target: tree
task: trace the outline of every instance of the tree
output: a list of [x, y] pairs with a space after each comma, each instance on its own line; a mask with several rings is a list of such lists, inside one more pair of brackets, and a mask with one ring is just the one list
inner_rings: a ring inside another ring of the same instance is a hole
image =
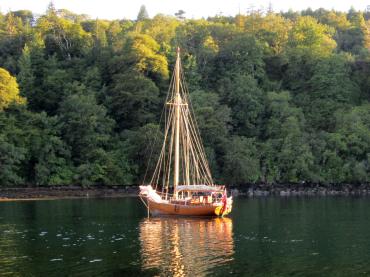
[[297, 51], [302, 53], [306, 53], [311, 56], [324, 57], [330, 55], [336, 47], [336, 43], [332, 36], [334, 33], [334, 29], [326, 25], [317, 22], [317, 20], [309, 16], [303, 16], [298, 18], [290, 31], [289, 36], [288, 44], [289, 50], [294, 52]]
[[33, 182], [37, 185], [41, 185], [45, 186], [50, 185], [70, 185], [73, 181], [73, 168], [70, 162], [70, 152], [68, 147], [62, 140], [60, 136], [60, 128], [56, 117], [48, 117], [44, 111], [43, 113], [32, 115], [33, 122], [32, 120], [33, 127], [29, 136], [29, 150], [27, 154], [29, 162], [31, 182]]
[[217, 79], [215, 68], [217, 68], [217, 64], [215, 64], [220, 49], [219, 44], [228, 39], [236, 31], [235, 27], [231, 26], [225, 30], [221, 24], [209, 22], [205, 20], [190, 20], [185, 23], [187, 24], [182, 24], [176, 29], [175, 46], [180, 46], [184, 59], [184, 64], [186, 64], [187, 60], [191, 62], [194, 67], [194, 71], [198, 73], [204, 83], [209, 84], [214, 83], [214, 79]]
[[281, 179], [278, 181], [289, 182], [295, 182], [310, 180], [311, 178], [311, 170], [313, 163], [313, 158], [312, 154], [307, 138], [305, 134], [302, 130], [298, 121], [298, 118], [290, 116], [286, 120], [281, 127], [282, 131], [283, 139], [280, 151], [278, 155], [278, 159], [279, 171], [281, 175]]
[[37, 24], [37, 30], [42, 36], [45, 43], [45, 50], [49, 55], [57, 54], [60, 59], [65, 59], [69, 60], [73, 57], [78, 57], [82, 56], [92, 43], [91, 35], [85, 32], [79, 23], [75, 23], [67, 19], [59, 18], [54, 8], [49, 8], [46, 15], [39, 18]]
[[10, 103], [15, 102], [19, 104], [24, 104], [26, 101], [26, 99], [20, 96], [19, 93], [18, 85], [16, 81], [16, 78], [10, 75], [8, 71], [2, 68], [0, 68], [0, 111], [8, 107]]
[[34, 16], [32, 12], [33, 11], [27, 10], [17, 10], [12, 12], [15, 17], [17, 17], [21, 18], [23, 25], [27, 25], [29, 26], [34, 23]]
[[107, 173], [105, 177], [106, 181], [106, 184], [119, 185], [132, 185], [134, 182], [138, 173], [137, 164], [129, 160], [129, 151], [130, 147], [127, 143], [122, 136], [118, 136], [113, 139], [111, 143], [112, 147], [107, 153], [108, 160], [106, 160], [107, 164]]
[[19, 60], [19, 65], [20, 71], [17, 77], [19, 82], [20, 87], [21, 95], [27, 97], [27, 95], [31, 95], [31, 92], [33, 89], [35, 78], [33, 71], [31, 57], [30, 50], [27, 44], [24, 48], [22, 54], [22, 55]]
[[163, 134], [157, 124], [149, 123], [139, 128], [123, 131], [122, 137], [125, 141], [128, 160], [129, 160], [132, 167], [137, 172], [134, 179], [134, 183], [140, 183], [147, 182], [151, 175], [154, 171], [159, 153], [160, 153], [163, 140]]
[[39, 186], [56, 185], [68, 185], [72, 183], [73, 169], [70, 160], [70, 151], [66, 144], [62, 141], [60, 131], [60, 126], [56, 117], [49, 117], [45, 112], [37, 113], [28, 112], [23, 106], [13, 106], [8, 112], [8, 116], [14, 118], [19, 129], [23, 131], [17, 134], [20, 139], [17, 143], [22, 147], [26, 149], [25, 154], [25, 158], [22, 162], [21, 166], [25, 183], [32, 183]]
[[59, 111], [60, 115], [60, 121], [62, 125], [61, 130], [62, 139], [71, 147], [71, 158], [76, 170], [75, 182], [85, 186], [100, 184], [109, 183], [110, 162], [106, 149], [109, 143], [111, 131], [113, 127], [114, 121], [107, 116], [105, 108], [97, 104], [93, 95], [85, 94], [75, 94], [66, 98], [61, 105]]
[[185, 13], [186, 13], [185, 11], [180, 9], [181, 10], [177, 10], [179, 11], [175, 13], [175, 16], [180, 20], [184, 20], [185, 18]]
[[249, 139], [245, 137], [237, 137], [232, 138], [227, 148], [228, 150], [225, 156], [224, 177], [227, 182], [231, 184], [240, 184], [253, 183], [258, 181], [260, 177], [259, 161], [259, 157], [256, 145], [254, 139]]
[[228, 135], [229, 130], [231, 121], [230, 115], [231, 111], [229, 107], [221, 103], [219, 95], [215, 93], [202, 91], [196, 91], [191, 93], [191, 99], [194, 110], [195, 116], [200, 132], [202, 139], [206, 146], [212, 146], [214, 147], [223, 142]]
[[229, 107], [221, 103], [221, 99], [217, 93], [205, 91], [193, 91], [190, 96], [195, 118], [197, 123], [202, 140], [204, 144], [207, 158], [214, 178], [221, 180], [222, 176], [221, 169], [224, 163], [224, 158], [223, 156], [228, 146], [227, 141], [228, 143], [229, 132], [231, 125], [231, 111]]
[[145, 6], [146, 5], [142, 5], [140, 8], [139, 12], [137, 16], [137, 21], [142, 21], [148, 19], [149, 17], [148, 13]]
[[369, 162], [370, 144], [370, 126], [369, 122], [370, 116], [369, 103], [353, 108], [347, 113], [337, 113], [337, 129], [338, 135], [340, 135], [344, 146], [342, 148], [336, 149], [341, 158], [344, 162], [345, 174], [346, 172], [345, 181], [352, 182], [366, 182], [370, 180], [370, 166]]
[[304, 117], [301, 110], [295, 107], [291, 103], [291, 98], [289, 92], [279, 92], [281, 93], [271, 92], [267, 94], [267, 119], [265, 133], [267, 139], [262, 146], [262, 154], [261, 158], [263, 181], [268, 182], [297, 182], [312, 179], [312, 174], [313, 158], [306, 133], [304, 131]]
[[358, 86], [351, 80], [351, 76], [350, 61], [346, 55], [334, 55], [328, 58], [320, 60], [313, 68], [313, 75], [307, 82], [304, 89], [301, 91], [297, 91], [295, 98], [296, 102], [300, 106], [302, 107], [311, 126], [316, 129], [320, 129], [329, 131], [333, 130], [335, 123], [334, 113], [340, 109], [344, 110], [346, 107], [359, 103], [360, 93]]
[[[70, 85], [72, 82], [71, 77], [65, 69], [59, 69], [55, 68], [57, 66], [52, 59], [49, 59], [49, 65], [45, 67], [44, 79], [41, 81], [43, 82], [40, 90], [33, 94], [33, 103], [38, 107], [36, 111], [45, 111], [51, 115], [55, 115], [58, 108], [61, 103], [69, 93]], [[54, 66], [54, 70], [48, 70], [53, 69]]]
[[160, 47], [156, 41], [148, 35], [136, 34], [130, 34], [127, 38], [124, 47], [123, 51], [125, 55], [115, 58], [112, 63], [115, 68], [113, 72], [117, 73], [117, 71], [130, 71], [133, 69], [137, 72], [151, 78], [156, 81], [159, 81], [167, 79], [169, 74], [168, 70], [168, 66], [166, 58], [159, 52]]
[[63, 138], [72, 149], [72, 158], [75, 163], [83, 163], [90, 158], [93, 158], [94, 152], [99, 148], [106, 146], [109, 140], [114, 121], [107, 116], [106, 109], [102, 106], [97, 104], [93, 95], [74, 94], [74, 95], [69, 96], [63, 101], [59, 110], [60, 117], [60, 121], [62, 124], [62, 134]]
[[6, 186], [21, 185], [24, 180], [21, 175], [23, 173], [19, 171], [19, 166], [24, 158], [25, 150], [24, 148], [18, 147], [8, 141], [6, 137], [2, 134], [0, 134], [0, 186]]
[[231, 40], [224, 45], [220, 50], [215, 62], [217, 70], [217, 77], [232, 73], [245, 74], [249, 74], [253, 77], [258, 79], [264, 77], [264, 72], [263, 68], [264, 64], [263, 59], [263, 48], [256, 39], [252, 36], [244, 34], [241, 34], [236, 36]]
[[9, 12], [4, 16], [4, 20], [0, 24], [0, 67], [4, 68], [14, 75], [17, 73], [17, 61], [22, 52], [22, 50], [30, 35], [30, 29], [28, 24], [24, 26], [21, 18], [14, 15], [13, 12]]
[[260, 14], [256, 14], [249, 16], [245, 17], [245, 32], [246, 32], [255, 36], [261, 41], [265, 42], [272, 51], [273, 54], [278, 54], [282, 53], [285, 48], [288, 41], [288, 35], [292, 25], [290, 21], [279, 15], [272, 13], [267, 14], [269, 15], [263, 16]]
[[176, 30], [181, 23], [173, 17], [159, 14], [154, 16], [152, 20], [146, 22], [143, 27], [143, 32], [151, 37], [162, 46], [160, 47], [167, 52], [170, 52], [171, 49], [169, 49], [172, 41], [174, 39]]
[[260, 130], [259, 129], [261, 117], [263, 110], [263, 91], [258, 87], [257, 80], [250, 75], [234, 74], [220, 80], [219, 92], [222, 100], [230, 106], [232, 111], [231, 115], [232, 119], [233, 133], [250, 137], [257, 136]]
[[352, 9], [348, 14], [348, 19], [351, 24], [350, 28], [347, 29], [345, 35], [345, 39], [343, 43], [343, 49], [351, 52], [357, 54], [361, 53], [361, 50], [364, 49], [370, 50], [370, 31], [366, 23], [362, 12], [357, 12]]
[[106, 104], [112, 117], [116, 120], [119, 130], [123, 130], [128, 128], [132, 128], [136, 126], [141, 126], [146, 123], [155, 121], [156, 113], [159, 108], [158, 102], [159, 98], [159, 91], [153, 81], [139, 74], [131, 73], [126, 74], [118, 74], [114, 75], [112, 84], [107, 94]]

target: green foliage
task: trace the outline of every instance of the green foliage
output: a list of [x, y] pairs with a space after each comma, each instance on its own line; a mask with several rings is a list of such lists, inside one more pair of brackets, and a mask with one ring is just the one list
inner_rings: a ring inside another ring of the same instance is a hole
[[70, 184], [72, 180], [68, 162], [70, 157], [69, 151], [65, 143], [61, 140], [59, 129], [56, 118], [47, 116], [45, 112], [38, 114], [27, 111], [24, 106], [19, 106], [13, 105], [8, 110], [5, 116], [3, 113], [2, 122], [7, 128], [3, 128], [1, 134], [7, 137], [8, 143], [14, 146], [14, 150], [9, 153], [17, 153], [18, 149], [22, 155], [18, 155], [21, 159], [18, 163], [18, 171], [21, 175], [21, 180], [26, 183], [33, 182], [37, 185], [57, 185], [61, 184], [65, 185]]
[[291, 22], [280, 15], [270, 13], [265, 16], [257, 13], [245, 18], [244, 22], [245, 32], [252, 34], [256, 37], [267, 46], [268, 50], [272, 52], [272, 54], [280, 54], [285, 48], [288, 41], [288, 37], [292, 24]]
[[138, 72], [155, 79], [167, 79], [169, 74], [168, 69], [167, 61], [165, 57], [159, 53], [160, 47], [158, 43], [152, 38], [148, 35], [138, 34], [132, 34], [128, 36], [123, 50], [125, 54], [123, 57], [123, 61], [125, 64], [125, 68], [127, 65], [131, 66], [130, 70], [132, 70], [132, 67]]
[[196, 69], [202, 76], [205, 82], [210, 82], [212, 79], [212, 73], [213, 69], [212, 66], [219, 51], [219, 43], [234, 34], [235, 30], [234, 28], [228, 28], [226, 29], [218, 23], [211, 23], [205, 20], [191, 20], [184, 24], [180, 25], [176, 30], [176, 46], [180, 46], [183, 53], [185, 53], [191, 57], [196, 65]]
[[252, 36], [244, 34], [239, 34], [233, 39], [226, 43], [224, 47], [221, 49], [216, 61], [216, 64], [219, 71], [220, 76], [227, 74], [233, 73], [242, 74], [249, 74], [256, 78], [260, 78], [264, 75], [264, 71], [263, 66], [264, 66], [263, 57], [263, 48], [256, 39]]
[[265, 133], [266, 141], [262, 147], [263, 151], [262, 160], [263, 176], [263, 180], [267, 182], [296, 182], [308, 180], [312, 180], [312, 174], [311, 170], [313, 163], [313, 157], [310, 146], [308, 142], [307, 136], [303, 129], [304, 123], [304, 117], [301, 110], [295, 107], [291, 104], [291, 98], [289, 92], [270, 92], [267, 96], [267, 111], [266, 115], [267, 119]]
[[220, 97], [216, 93], [200, 91], [196, 91], [191, 94], [191, 99], [194, 110], [196, 116], [196, 120], [203, 140], [206, 145], [210, 145], [215, 146], [220, 143], [228, 136], [230, 121], [231, 121], [230, 114], [231, 112], [229, 107], [220, 103]]
[[350, 26], [343, 32], [342, 45], [342, 49], [345, 51], [351, 52], [355, 54], [360, 54], [363, 48], [370, 49], [370, 36], [369, 38], [370, 32], [369, 27], [366, 23], [362, 12], [358, 12], [351, 10], [348, 14], [348, 19]]
[[19, 172], [19, 166], [24, 158], [24, 154], [25, 150], [24, 148], [18, 147], [11, 143], [7, 141], [6, 137], [1, 134], [0, 137], [0, 186], [6, 186], [21, 185], [24, 181]]
[[138, 171], [133, 182], [140, 183], [150, 178], [149, 174], [153, 172], [156, 165], [156, 160], [160, 152], [163, 140], [163, 135], [160, 130], [159, 126], [155, 124], [149, 123], [137, 129], [125, 131], [122, 136], [124, 138], [127, 151], [127, 155], [128, 159], [131, 164], [133, 169]]
[[20, 18], [22, 20], [22, 24], [25, 25], [30, 25], [32, 24], [34, 20], [34, 16], [32, 12], [33, 11], [27, 10], [17, 10], [19, 11], [14, 11], [11, 13], [15, 16], [13, 17]]
[[286, 182], [297, 182], [302, 181], [309, 180], [311, 172], [310, 171], [312, 164], [313, 157], [311, 151], [304, 133], [301, 129], [299, 125], [298, 119], [295, 117], [288, 117], [281, 127], [283, 131], [280, 139], [281, 145], [280, 152], [278, 156], [279, 172], [281, 176], [281, 181]]
[[71, 146], [72, 154], [72, 158], [75, 162], [80, 163], [84, 162], [94, 156], [96, 148], [104, 147], [108, 142], [110, 133], [114, 123], [113, 120], [106, 116], [106, 112], [105, 108], [97, 104], [95, 98], [91, 95], [74, 94], [68, 97], [62, 103], [59, 111], [60, 115], [60, 120], [62, 124], [62, 135], [64, 140]]
[[329, 26], [318, 23], [317, 20], [309, 16], [302, 16], [304, 17], [299, 17], [293, 26], [289, 34], [289, 38], [288, 43], [290, 51], [297, 51], [303, 53], [307, 53], [312, 56], [324, 57], [330, 55], [336, 47], [336, 43], [332, 36], [334, 33], [334, 29], [330, 28]]
[[338, 113], [337, 118], [337, 125], [338, 133], [341, 135], [343, 146], [340, 150], [341, 157], [345, 162], [346, 174], [345, 181], [350, 182], [359, 182], [364, 181], [368, 182], [370, 179], [369, 155], [370, 151], [370, 125], [369, 121], [370, 117], [370, 104], [366, 104], [353, 108], [350, 112], [343, 114]]
[[159, 43], [162, 50], [170, 55], [171, 48], [171, 42], [175, 35], [176, 31], [180, 24], [179, 21], [172, 17], [163, 15], [162, 14], [158, 14], [151, 20], [145, 21], [142, 32], [146, 34], [151, 36], [157, 43]]
[[57, 54], [60, 58], [65, 59], [70, 59], [73, 57], [80, 56], [84, 54], [86, 49], [91, 43], [91, 35], [85, 32], [80, 24], [71, 21], [62, 17], [57, 16], [55, 11], [50, 10], [46, 15], [39, 18], [37, 23], [37, 27], [39, 32], [43, 38], [45, 42], [45, 51], [49, 54]]
[[223, 165], [223, 158], [220, 153], [224, 153], [227, 147], [225, 142], [227, 141], [231, 124], [231, 109], [226, 105], [221, 104], [221, 100], [218, 94], [212, 92], [200, 91], [194, 91], [191, 95], [191, 99], [197, 123], [205, 149], [208, 160], [214, 177], [218, 180], [222, 180], [222, 173], [220, 172]]
[[220, 80], [219, 92], [224, 102], [225, 102], [232, 108], [232, 124], [234, 133], [249, 136], [255, 136], [259, 134], [259, 129], [261, 117], [263, 110], [263, 92], [258, 86], [257, 81], [250, 75], [242, 75], [236, 74]]
[[287, 182], [358, 183], [370, 182], [370, 54], [369, 15], [352, 9], [347, 13], [322, 9], [263, 14], [259, 12], [226, 17], [220, 15], [206, 19], [185, 19], [181, 10], [173, 17], [159, 14], [150, 19], [143, 5], [136, 20], [94, 20], [50, 4], [45, 14], [37, 18], [28, 10], [11, 11], [0, 16], [0, 186], [32, 185], [37, 186], [78, 184], [83, 186], [98, 185], [123, 185], [139, 183], [153, 170], [163, 137], [158, 124], [170, 80], [169, 76], [176, 58], [176, 48], [180, 46], [184, 72], [205, 150], [216, 181], [230, 184]]
[[106, 104], [112, 116], [116, 121], [120, 129], [121, 130], [134, 127], [135, 126], [140, 126], [155, 119], [155, 112], [158, 107], [158, 101], [159, 91], [155, 84], [149, 79], [139, 74], [131, 73], [126, 74], [118, 74], [114, 75], [112, 84], [107, 95]]
[[227, 181], [233, 184], [238, 184], [253, 183], [259, 180], [260, 176], [259, 160], [259, 156], [256, 145], [255, 141], [241, 136], [233, 137], [227, 147], [227, 152], [225, 156], [224, 177]]
[[21, 94], [25, 96], [27, 96], [28, 92], [32, 91], [35, 78], [33, 71], [31, 57], [30, 50], [28, 46], [26, 45], [23, 50], [22, 55], [19, 60], [19, 65], [20, 71], [17, 77], [19, 82]]
[[80, 95], [76, 94], [69, 97], [64, 101], [61, 107], [62, 135], [64, 139], [71, 147], [72, 154], [71, 158], [76, 168], [74, 177], [74, 181], [84, 186], [96, 184], [112, 184], [116, 185], [125, 184], [129, 184], [133, 181], [132, 171], [126, 157], [127, 155], [124, 146], [118, 141], [111, 141], [111, 131], [115, 122], [107, 117], [105, 108], [96, 104], [95, 98], [91, 95]]
[[[334, 113], [340, 109], [345, 109], [351, 105], [359, 104], [360, 100], [360, 91], [358, 86], [351, 78], [351, 67], [350, 69], [351, 58], [346, 55], [333, 55], [327, 58], [324, 58], [307, 65], [306, 76], [302, 79], [297, 79], [303, 68], [301, 64], [300, 69], [293, 71], [299, 66], [296, 63], [292, 69], [293, 76], [290, 77], [289, 84], [290, 88], [295, 91], [295, 102], [302, 107], [306, 114], [306, 118], [310, 121], [310, 125], [317, 129], [332, 131], [335, 125]], [[295, 87], [298, 82], [299, 87]]]
[[72, 169], [69, 163], [70, 159], [70, 153], [66, 144], [62, 141], [58, 124], [57, 119], [52, 117], [47, 117], [46, 113], [32, 115], [35, 128], [29, 135], [29, 150], [30, 160], [35, 163], [33, 168], [34, 172], [34, 180], [37, 185], [64, 185], [72, 183]]

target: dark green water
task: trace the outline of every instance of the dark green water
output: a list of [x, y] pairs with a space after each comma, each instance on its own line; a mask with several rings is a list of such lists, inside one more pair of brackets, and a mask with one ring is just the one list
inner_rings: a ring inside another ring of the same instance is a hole
[[235, 199], [232, 217], [224, 219], [176, 218], [160, 218], [146, 219], [146, 212], [137, 198], [13, 202], [0, 203], [0, 276], [11, 276], [205, 276], [223, 276], [232, 274], [236, 276], [349, 276], [370, 275], [370, 198], [331, 198], [285, 198]]

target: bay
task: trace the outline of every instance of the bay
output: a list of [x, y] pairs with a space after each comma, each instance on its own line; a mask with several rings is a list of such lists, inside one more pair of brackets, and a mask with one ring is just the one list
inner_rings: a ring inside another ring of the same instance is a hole
[[9, 276], [160, 276], [288, 276], [345, 276], [370, 275], [370, 199], [365, 197], [314, 197], [310, 198], [300, 197], [235, 198], [233, 214], [227, 218], [179, 218], [169, 217], [147, 218], [145, 209], [139, 199], [130, 197], [113, 199], [89, 199], [7, 202], [0, 203], [0, 275]]

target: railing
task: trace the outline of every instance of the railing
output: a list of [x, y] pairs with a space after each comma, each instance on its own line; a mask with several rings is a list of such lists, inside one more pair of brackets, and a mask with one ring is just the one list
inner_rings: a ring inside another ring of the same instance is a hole
[[190, 205], [188, 204], [195, 205], [211, 205], [215, 203], [220, 203], [222, 199], [222, 195], [218, 194], [206, 195], [205, 196], [197, 195], [185, 196], [180, 194], [177, 198], [174, 198], [174, 194], [167, 193], [161, 192], [157, 192], [158, 195], [164, 200], [168, 200], [172, 203], [177, 202], [180, 204], [185, 205]]

